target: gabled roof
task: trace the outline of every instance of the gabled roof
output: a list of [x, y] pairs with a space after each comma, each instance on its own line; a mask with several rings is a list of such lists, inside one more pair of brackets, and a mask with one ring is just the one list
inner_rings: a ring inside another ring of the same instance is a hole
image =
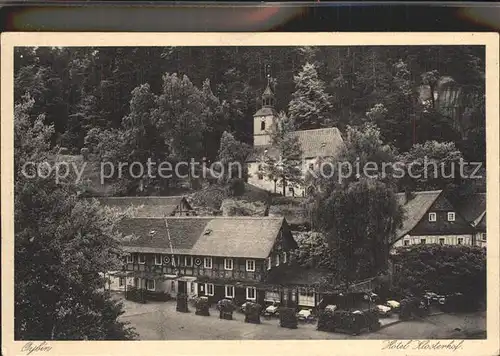
[[[266, 258], [272, 249], [284, 222], [284, 218], [256, 217], [171, 217], [167, 219], [172, 246], [175, 254], [199, 255], [227, 257]], [[133, 218], [122, 221], [118, 229], [126, 236], [133, 235], [137, 238], [126, 238], [122, 243], [126, 251], [133, 252], [156, 253], [171, 253], [165, 220], [160, 218]]]
[[456, 204], [459, 213], [470, 223], [474, 226], [478, 224], [481, 220], [485, 214], [486, 210], [486, 193], [475, 193], [463, 199]]
[[130, 208], [133, 208], [131, 212], [134, 217], [163, 217], [172, 215], [181, 204], [187, 205], [188, 210], [192, 210], [186, 200], [183, 196], [142, 196], [138, 197], [103, 197], [95, 198], [103, 205], [117, 209], [122, 212]]
[[409, 233], [418, 223], [442, 193], [442, 190], [436, 190], [434, 191], [427, 191], [413, 192], [413, 197], [407, 201], [406, 194], [404, 193], [397, 193], [396, 195], [399, 202], [403, 208], [404, 214], [402, 227], [396, 230], [395, 241]]
[[203, 255], [208, 254], [213, 256], [232, 257], [232, 256], [260, 258], [266, 258], [269, 254], [277, 238], [283, 222], [283, 218], [255, 217], [224, 217], [220, 218], [215, 218], [208, 222], [205, 228], [205, 233], [201, 235], [191, 252], [193, 254]]
[[311, 130], [295, 131], [293, 135], [297, 136], [303, 152], [303, 158], [330, 157], [335, 156], [341, 148], [343, 144], [343, 141], [339, 129], [334, 127], [332, 128], [317, 129]]
[[[343, 145], [343, 140], [340, 131], [336, 128], [323, 128], [325, 129], [302, 130], [293, 132], [293, 135], [297, 137], [302, 151], [302, 158], [307, 159], [321, 157], [333, 157], [339, 152]], [[267, 149], [267, 154], [272, 157], [277, 157], [279, 154], [278, 150], [270, 145], [262, 145], [254, 148], [254, 151], [247, 161], [252, 162], [256, 161], [263, 156], [265, 150]]]
[[[171, 253], [166, 224], [164, 218], [132, 218], [121, 221], [118, 228], [126, 238], [122, 243], [126, 250], [141, 252], [158, 252]], [[203, 232], [207, 223], [209, 222], [211, 218], [195, 217], [197, 218], [177, 218], [173, 217], [167, 219], [173, 249], [175, 254], [187, 254], [194, 246]]]
[[486, 230], [486, 210], [475, 222], [475, 227], [478, 231], [482, 231], [485, 232]]

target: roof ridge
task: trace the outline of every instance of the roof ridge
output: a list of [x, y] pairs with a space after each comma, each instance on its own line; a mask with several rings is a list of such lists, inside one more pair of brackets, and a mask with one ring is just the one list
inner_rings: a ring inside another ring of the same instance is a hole
[[340, 131], [337, 127], [330, 127], [328, 128], [321, 128], [315, 129], [301, 130], [297, 130], [293, 131], [294, 133], [303, 132], [321, 131], [333, 130], [341, 132]]
[[[429, 194], [440, 193], [444, 191], [442, 190], [428, 190], [426, 191], [411, 191], [412, 194]], [[395, 194], [405, 194], [405, 192], [398, 192]]]

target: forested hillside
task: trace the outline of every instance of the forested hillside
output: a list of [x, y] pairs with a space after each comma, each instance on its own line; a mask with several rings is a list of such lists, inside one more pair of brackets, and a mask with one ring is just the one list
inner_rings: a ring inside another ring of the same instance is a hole
[[395, 147], [400, 154], [406, 153], [416, 144], [432, 141], [452, 142], [468, 161], [485, 161], [485, 118], [484, 101], [485, 83], [484, 48], [477, 46], [277, 47], [221, 47], [116, 47], [17, 48], [15, 54], [15, 103], [32, 99], [31, 118], [43, 114], [45, 124], [54, 125], [52, 145], [67, 148], [69, 153], [78, 154], [84, 146], [101, 158], [125, 161], [168, 158], [176, 160], [216, 158], [223, 132], [230, 132], [236, 140], [252, 144], [252, 116], [260, 106], [260, 97], [270, 76], [276, 99], [277, 110], [285, 112], [295, 120], [298, 129], [336, 126], [345, 134], [348, 125], [355, 126], [370, 122], [379, 127], [382, 141]]

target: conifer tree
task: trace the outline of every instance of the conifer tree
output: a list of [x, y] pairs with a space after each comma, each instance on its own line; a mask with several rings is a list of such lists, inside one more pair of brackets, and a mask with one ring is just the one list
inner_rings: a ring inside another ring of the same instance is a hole
[[294, 120], [300, 129], [307, 129], [333, 126], [335, 124], [330, 115], [331, 108], [330, 97], [326, 91], [324, 82], [318, 76], [316, 68], [313, 64], [306, 63], [299, 74], [294, 77], [295, 89], [288, 107], [290, 118]]

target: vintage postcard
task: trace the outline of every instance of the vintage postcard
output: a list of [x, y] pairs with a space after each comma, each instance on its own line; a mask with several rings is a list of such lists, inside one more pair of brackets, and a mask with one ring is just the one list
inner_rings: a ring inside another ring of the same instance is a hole
[[334, 355], [375, 353], [409, 355], [499, 355], [499, 34], [489, 33], [7, 33], [1, 36], [2, 322], [3, 355], [122, 355], [126, 354], [217, 355], [291, 354]]

